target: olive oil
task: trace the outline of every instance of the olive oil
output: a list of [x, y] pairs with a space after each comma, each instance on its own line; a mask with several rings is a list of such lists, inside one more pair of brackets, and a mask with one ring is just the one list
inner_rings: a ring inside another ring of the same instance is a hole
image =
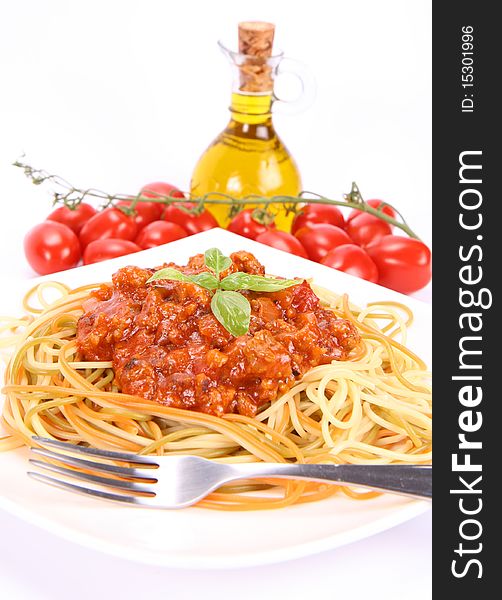
[[[257, 95], [238, 93], [232, 93], [231, 118], [227, 126], [203, 154], [196, 166], [192, 176], [191, 193], [195, 196], [201, 196], [209, 192], [217, 192], [240, 198], [255, 194], [266, 197], [281, 195], [297, 196], [302, 188], [300, 175], [294, 160], [274, 129], [271, 112], [272, 94]], [[280, 229], [288, 229], [293, 215], [288, 215], [281, 204], [272, 204], [270, 210], [277, 213], [276, 224]], [[229, 206], [212, 205], [211, 210], [222, 227], [229, 223]]]

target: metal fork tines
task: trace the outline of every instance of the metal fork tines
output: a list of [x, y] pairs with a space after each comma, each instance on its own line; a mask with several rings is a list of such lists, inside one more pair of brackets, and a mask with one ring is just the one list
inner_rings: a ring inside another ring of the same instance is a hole
[[[43, 448], [33, 447], [32, 451], [40, 459], [30, 459], [30, 463], [39, 468], [61, 476], [60, 478], [33, 471], [27, 473], [34, 479], [64, 489], [110, 500], [145, 506], [163, 508], [180, 508], [192, 505], [223, 485], [236, 480], [268, 477], [302, 479], [368, 488], [427, 499], [432, 498], [432, 467], [412, 465], [344, 465], [322, 464], [258, 463], [228, 464], [217, 463], [195, 456], [162, 456], [148, 457], [135, 454], [100, 450], [44, 438], [34, 437], [33, 441]], [[85, 483], [80, 485], [71, 480]]]
[[[69, 478], [126, 493], [119, 494], [73, 484], [64, 479], [60, 479], [30, 470], [27, 475], [37, 480], [64, 489], [112, 500], [132, 503], [136, 503], [136, 496], [145, 500], [155, 497], [154, 489], [148, 489], [158, 481], [154, 474], [159, 465], [148, 458], [134, 454], [112, 452], [80, 446], [43, 438], [34, 437], [32, 441], [60, 450], [57, 452], [43, 448], [32, 447], [30, 451], [43, 459], [41, 460], [30, 458], [29, 462], [34, 466]], [[113, 461], [122, 465], [114, 464], [104, 461]], [[94, 458], [99, 460], [90, 460], [86, 457]]]

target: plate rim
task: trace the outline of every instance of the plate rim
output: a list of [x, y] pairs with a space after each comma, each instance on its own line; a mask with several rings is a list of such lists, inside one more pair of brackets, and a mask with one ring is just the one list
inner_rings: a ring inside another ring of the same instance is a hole
[[[105, 555], [152, 566], [179, 569], [221, 570], [263, 566], [281, 563], [332, 550], [368, 538], [402, 524], [431, 510], [432, 504], [426, 500], [412, 499], [391, 513], [380, 517], [371, 522], [344, 532], [338, 532], [316, 540], [282, 547], [272, 550], [223, 555], [215, 554], [211, 556], [177, 557], [173, 553], [163, 554], [142, 550], [102, 540], [96, 537], [60, 524], [31, 510], [19, 507], [12, 501], [0, 496], [0, 508], [25, 522], [64, 540]], [[209, 514], [214, 511], [196, 507], [192, 507], [178, 510], [190, 510], [205, 511]], [[155, 509], [136, 508], [140, 511], [159, 510]], [[268, 513], [274, 511], [287, 509], [269, 509]]]

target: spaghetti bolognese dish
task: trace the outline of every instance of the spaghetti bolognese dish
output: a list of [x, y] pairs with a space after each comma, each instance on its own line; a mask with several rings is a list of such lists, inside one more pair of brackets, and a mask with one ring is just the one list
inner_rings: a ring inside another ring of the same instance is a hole
[[[42, 281], [24, 298], [25, 317], [3, 321], [8, 335], [1, 343], [14, 347], [5, 372], [2, 424], [9, 434], [0, 440], [0, 451], [33, 444], [33, 435], [104, 449], [156, 455], [191, 454], [221, 462], [374, 463], [430, 464], [432, 437], [430, 376], [423, 361], [406, 347], [407, 330], [414, 317], [405, 305], [395, 302], [372, 302], [362, 309], [352, 305], [346, 295], [333, 293], [301, 278], [289, 280], [265, 275], [265, 268], [251, 253], [240, 251], [225, 257], [216, 248], [192, 257], [184, 267], [168, 263], [157, 268], [123, 267], [113, 274], [111, 282], [72, 288], [60, 283]], [[340, 492], [357, 499], [372, 498], [376, 492], [358, 492], [346, 487], [318, 483], [270, 479], [227, 485], [202, 500], [198, 506], [231, 510], [271, 508], [319, 500]], [[49, 291], [58, 298], [46, 300]]]

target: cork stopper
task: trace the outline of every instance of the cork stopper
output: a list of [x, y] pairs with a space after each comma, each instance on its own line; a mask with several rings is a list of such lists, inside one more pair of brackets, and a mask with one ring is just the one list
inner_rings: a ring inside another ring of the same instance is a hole
[[239, 53], [245, 55], [245, 59], [242, 65], [240, 65], [240, 90], [248, 92], [267, 92], [273, 89], [272, 67], [267, 63], [267, 59], [272, 55], [272, 51], [275, 28], [275, 24], [259, 21], [240, 22], [238, 26], [239, 40]]

